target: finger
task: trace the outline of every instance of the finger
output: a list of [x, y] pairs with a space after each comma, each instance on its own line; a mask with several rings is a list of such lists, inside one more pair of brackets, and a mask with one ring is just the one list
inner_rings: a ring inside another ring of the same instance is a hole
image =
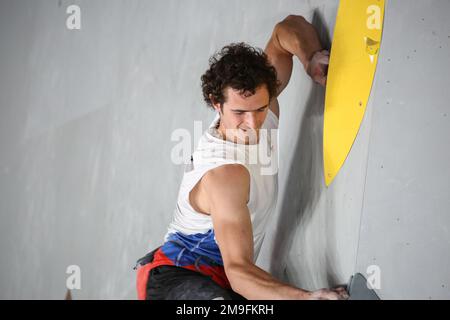
[[317, 81], [321, 86], [325, 87], [326, 85], [326, 77], [322, 77]]
[[335, 288], [335, 292], [336, 291], [340, 293], [347, 293], [346, 289], [343, 287], [339, 287]]
[[350, 296], [346, 293], [342, 293], [341, 296], [342, 299], [344, 300], [348, 300]]
[[333, 292], [330, 292], [328, 296], [329, 296], [329, 300], [340, 300], [340, 296], [337, 294]]
[[348, 293], [347, 292], [344, 288], [340, 288], [336, 290], [339, 294], [342, 300], [343, 299], [348, 299], [349, 297]]
[[329, 57], [327, 56], [320, 56], [317, 60], [317, 62], [323, 64], [327, 64], [328, 66], [329, 62]]

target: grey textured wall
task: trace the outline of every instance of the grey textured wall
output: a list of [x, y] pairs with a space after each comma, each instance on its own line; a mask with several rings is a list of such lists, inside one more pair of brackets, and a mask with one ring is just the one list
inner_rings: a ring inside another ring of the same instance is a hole
[[372, 119], [364, 196], [357, 265], [357, 269], [363, 269], [366, 265], [374, 263], [380, 266], [382, 293], [387, 300], [402, 297], [414, 299], [450, 299], [450, 153], [449, 149], [450, 135], [450, 90], [450, 22], [447, 16], [450, 11], [450, 1], [445, 0], [417, 1], [414, 6], [409, 6], [403, 1], [390, 1], [386, 15], [385, 34], [372, 102]]
[[[193, 132], [195, 120], [202, 120], [204, 130], [214, 116], [201, 99], [200, 78], [212, 54], [228, 43], [242, 41], [264, 48], [274, 25], [288, 14], [302, 14], [317, 26], [325, 44], [331, 39], [339, 1], [266, 1], [262, 7], [260, 1], [137, 1], [0, 0], [0, 289], [0, 299], [63, 299], [66, 291], [67, 265], [78, 265], [81, 269], [81, 290], [72, 291], [73, 299], [132, 299], [136, 298], [134, 261], [161, 242], [172, 215], [184, 167], [171, 162], [171, 132], [180, 127]], [[379, 265], [381, 272], [381, 297], [389, 299], [414, 298], [450, 298], [449, 248], [450, 208], [450, 179], [448, 141], [450, 134], [448, 100], [450, 37], [450, 23], [445, 15], [450, 9], [449, 0], [423, 0], [412, 6], [408, 0], [387, 1], [383, 41], [372, 93], [361, 129], [347, 161], [330, 188], [324, 188], [322, 164], [322, 131], [324, 91], [309, 80], [296, 59], [290, 84], [280, 98], [280, 191], [277, 210], [273, 214], [258, 264], [278, 277], [300, 287], [314, 289], [346, 282], [355, 271], [365, 273], [369, 265]], [[81, 30], [68, 30], [66, 7], [75, 3], [81, 7]]]

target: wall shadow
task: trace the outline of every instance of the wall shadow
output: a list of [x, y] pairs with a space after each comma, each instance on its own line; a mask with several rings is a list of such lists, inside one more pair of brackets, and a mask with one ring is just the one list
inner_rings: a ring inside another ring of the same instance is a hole
[[[323, 172], [323, 116], [325, 97], [325, 89], [315, 83], [308, 95], [297, 141], [293, 152], [292, 161], [290, 165], [285, 183], [285, 192], [279, 202], [281, 208], [275, 231], [271, 256], [270, 268], [275, 276], [282, 281], [290, 282], [285, 271], [287, 261], [287, 257], [290, 252], [294, 238], [300, 227], [305, 229], [309, 224], [321, 194], [324, 190], [325, 186]], [[312, 24], [316, 27], [321, 41], [325, 49], [330, 50], [331, 42], [328, 29], [320, 12], [316, 9], [313, 14]], [[325, 270], [328, 283], [335, 284], [337, 280], [332, 270]], [[329, 231], [324, 225], [324, 234]], [[326, 234], [334, 240], [334, 235]]]

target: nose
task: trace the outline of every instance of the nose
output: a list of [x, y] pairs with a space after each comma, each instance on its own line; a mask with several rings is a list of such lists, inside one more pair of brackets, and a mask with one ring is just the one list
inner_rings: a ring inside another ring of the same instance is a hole
[[257, 117], [256, 113], [251, 112], [247, 112], [245, 122], [247, 127], [251, 129], [257, 129], [258, 121], [257, 122]]

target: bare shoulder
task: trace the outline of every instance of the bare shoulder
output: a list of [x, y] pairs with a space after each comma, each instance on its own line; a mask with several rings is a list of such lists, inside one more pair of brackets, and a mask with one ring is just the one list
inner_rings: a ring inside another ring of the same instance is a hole
[[236, 201], [245, 201], [244, 203], [248, 202], [250, 183], [250, 175], [247, 168], [243, 165], [239, 164], [226, 164], [208, 171], [202, 179], [203, 188], [208, 191], [208, 197], [211, 202], [220, 202], [224, 199]]

